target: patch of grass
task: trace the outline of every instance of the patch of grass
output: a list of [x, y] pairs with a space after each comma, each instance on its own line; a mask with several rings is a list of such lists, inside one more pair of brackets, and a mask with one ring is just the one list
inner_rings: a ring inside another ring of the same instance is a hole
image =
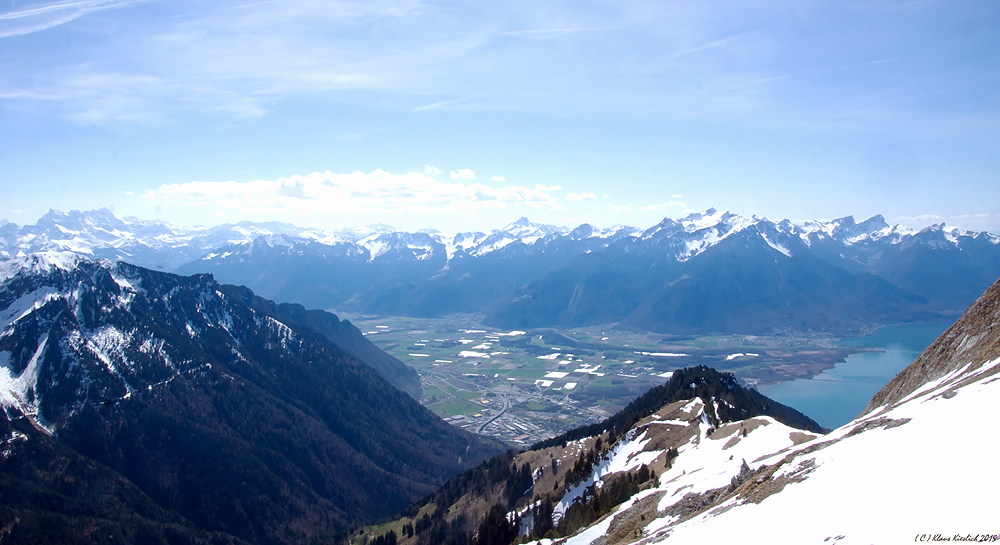
[[692, 345], [704, 348], [714, 348], [718, 347], [719, 336], [707, 336], [705, 337], [700, 337], [694, 340]]
[[445, 394], [445, 391], [439, 388], [431, 386], [432, 387], [424, 387], [423, 391], [425, 396], [429, 398], [439, 396]]
[[469, 414], [480, 412], [484, 407], [465, 401], [452, 401], [454, 402], [434, 404], [427, 407], [431, 410], [436, 411], [442, 410], [452, 416]]

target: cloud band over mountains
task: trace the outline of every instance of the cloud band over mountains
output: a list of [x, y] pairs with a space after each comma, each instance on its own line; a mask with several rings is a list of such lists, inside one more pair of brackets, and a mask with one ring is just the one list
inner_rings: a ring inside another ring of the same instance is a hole
[[550, 192], [557, 189], [537, 185], [534, 189], [516, 185], [492, 187], [478, 183], [463, 183], [461, 179], [454, 181], [441, 181], [429, 174], [413, 172], [397, 174], [376, 170], [369, 173], [360, 172], [337, 174], [328, 171], [269, 180], [213, 182], [195, 181], [179, 184], [167, 184], [144, 194], [142, 198], [148, 202], [159, 205], [206, 206], [221, 210], [247, 212], [282, 211], [305, 215], [314, 213], [420, 211], [469, 211], [515, 207], [549, 210], [561, 210], [565, 208]]

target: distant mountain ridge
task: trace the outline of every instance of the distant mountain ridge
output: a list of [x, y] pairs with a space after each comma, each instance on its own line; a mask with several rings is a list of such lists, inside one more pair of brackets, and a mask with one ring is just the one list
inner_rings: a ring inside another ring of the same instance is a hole
[[646, 230], [629, 227], [601, 229], [585, 224], [572, 229], [533, 223], [523, 218], [497, 230], [446, 235], [435, 231], [401, 232], [384, 225], [328, 233], [281, 224], [240, 224], [208, 228], [181, 228], [129, 218], [120, 221], [107, 211], [49, 213], [35, 226], [0, 226], [0, 255], [17, 255], [54, 248], [152, 266], [163, 264], [182, 274], [209, 272], [224, 282], [248, 286], [263, 296], [278, 301], [366, 314], [436, 317], [456, 313], [484, 314], [488, 323], [502, 327], [559, 327], [613, 323], [655, 331], [764, 333], [785, 330], [855, 333], [880, 324], [957, 316], [1000, 274], [1000, 237], [937, 225], [919, 231], [888, 225], [880, 215], [858, 223], [850, 216], [827, 222], [792, 223], [710, 209], [678, 219], [667, 218]]
[[517, 289], [511, 298], [487, 313], [485, 324], [503, 327], [530, 328], [548, 326], [575, 327], [620, 321], [653, 332], [685, 334], [728, 333], [768, 334], [776, 330], [825, 331], [837, 334], [861, 331], [868, 324], [897, 323], [939, 317], [938, 312], [952, 310], [932, 306], [926, 297], [867, 272], [853, 272], [817, 257], [801, 239], [776, 229], [774, 224], [759, 222], [743, 226], [709, 227], [711, 236], [720, 237], [702, 249], [701, 244], [712, 237], [698, 236], [696, 244], [664, 229], [640, 238], [622, 239], [602, 252], [580, 255], [563, 267]]
[[[441, 420], [383, 378], [365, 358], [373, 357], [373, 348], [353, 327], [328, 314], [264, 301], [245, 288], [219, 284], [210, 275], [178, 276], [120, 262], [96, 261], [65, 252], [45, 252], [0, 261], [0, 429], [0, 496], [5, 498], [0, 521], [48, 520], [56, 534], [103, 528], [114, 534], [134, 532], [137, 525], [155, 537], [177, 532], [179, 542], [208, 542], [218, 533], [220, 542], [294, 543], [327, 541], [363, 522], [392, 515], [455, 473], [496, 452], [495, 447]], [[31, 453], [54, 458], [31, 460]], [[87, 493], [97, 502], [87, 509]]]
[[239, 241], [247, 241], [263, 235], [282, 234], [306, 235], [313, 231], [278, 222], [253, 223], [247, 221], [207, 228], [201, 227], [182, 227], [155, 220], [143, 220], [133, 217], [119, 218], [106, 208], [87, 211], [74, 210], [67, 213], [51, 210], [39, 219], [36, 224], [21, 226], [11, 223], [0, 226], [0, 257], [10, 257], [45, 251], [68, 251], [91, 258], [124, 261], [152, 269], [170, 271], [183, 264], [201, 256], [212, 249]]

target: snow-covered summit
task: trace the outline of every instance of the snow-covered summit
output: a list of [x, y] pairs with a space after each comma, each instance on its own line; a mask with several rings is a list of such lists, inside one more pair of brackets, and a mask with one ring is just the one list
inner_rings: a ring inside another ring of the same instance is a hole
[[372, 261], [384, 256], [389, 257], [390, 253], [398, 259], [405, 255], [410, 256], [419, 261], [425, 261], [437, 254], [443, 255], [444, 246], [441, 241], [439, 235], [422, 232], [411, 233], [403, 232], [378, 233], [357, 241], [358, 246], [365, 248], [368, 252]]
[[393, 233], [401, 230], [389, 225], [381, 223], [362, 225], [335, 230], [332, 234], [340, 239], [349, 240], [359, 240], [379, 235]]
[[25, 274], [47, 274], [56, 269], [67, 271], [74, 269], [79, 262], [88, 259], [76, 253], [61, 251], [46, 251], [0, 260], [0, 283], [4, 283], [18, 275]]
[[526, 244], [531, 244], [537, 240], [548, 236], [565, 234], [571, 230], [567, 228], [551, 225], [535, 223], [531, 222], [527, 217], [522, 217], [515, 221], [498, 230], [516, 239], [520, 240]]
[[702, 212], [692, 213], [678, 220], [666, 218], [656, 225], [642, 232], [640, 239], [664, 248], [679, 261], [685, 261], [701, 253], [729, 237], [759, 223], [761, 219], [755, 216], [747, 217], [710, 208]]
[[317, 238], [317, 231], [279, 222], [252, 223], [246, 221], [212, 227], [180, 227], [165, 222], [128, 217], [120, 218], [107, 209], [85, 211], [74, 210], [67, 213], [51, 210], [34, 225], [19, 226], [7, 224], [0, 233], [0, 257], [22, 256], [38, 252], [59, 251], [71, 252], [93, 258], [126, 261], [150, 268], [172, 270], [184, 263], [189, 262], [214, 249], [231, 244], [250, 241], [259, 236], [284, 235]]

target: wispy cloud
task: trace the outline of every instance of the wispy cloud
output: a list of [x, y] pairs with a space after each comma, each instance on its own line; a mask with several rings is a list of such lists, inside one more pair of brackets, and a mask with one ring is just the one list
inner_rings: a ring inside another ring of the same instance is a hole
[[862, 66], [868, 66], [880, 64], [897, 60], [897, 58], [893, 57], [895, 58], [886, 58], [868, 62], [867, 63], [863, 63]]
[[145, 0], [71, 0], [60, 2], [54, 2], [17, 10], [0, 13], [0, 38], [4, 37], [19, 36], [41, 31], [67, 23], [95, 11], [119, 7], [140, 2]]
[[890, 221], [897, 222], [906, 222], [910, 221], [915, 222], [926, 222], [941, 221], [945, 219], [944, 216], [936, 214], [920, 214], [922, 215], [910, 216], [902, 216], [894, 218]]
[[566, 195], [566, 199], [570, 201], [576, 201], [593, 200], [598, 198], [594, 193], [588, 192], [583, 192], [578, 194], [574, 193], [570, 193]]
[[[661, 28], [665, 15], [660, 8], [652, 9], [652, 20], [623, 13], [618, 9], [592, 11], [549, 5], [544, 16], [512, 6], [493, 8], [485, 18], [483, 10], [391, 0], [321, 2], [314, 0], [239, 3], [223, 1], [209, 9], [187, 9], [181, 18], [120, 18], [120, 25], [131, 29], [127, 46], [117, 38], [87, 44], [89, 59], [69, 65], [33, 68], [22, 89], [11, 88], [10, 80], [0, 83], [0, 95], [18, 94], [21, 102], [48, 94], [52, 112], [85, 123], [183, 117], [190, 113], [206, 113], [250, 120], [270, 113], [277, 102], [301, 99], [356, 101], [355, 92], [382, 98], [380, 105], [416, 112], [455, 109], [554, 111], [591, 111], [593, 106], [620, 108], [627, 104], [690, 112], [724, 110], [687, 104], [690, 100], [711, 101], [709, 89], [669, 90], [665, 101], [659, 75], [644, 68], [629, 66], [634, 61], [644, 65], [652, 29], [669, 37], [685, 25], [682, 19]], [[155, 88], [139, 86], [118, 94], [106, 93], [101, 80], [80, 76], [97, 75], [127, 79], [139, 71], [162, 82]], [[53, 13], [65, 11], [74, 18], [88, 10], [124, 5], [136, 0], [82, 0], [49, 4]], [[575, 36], [556, 49], [532, 39], [508, 39], [514, 37]], [[602, 31], [615, 30], [629, 33], [626, 39], [605, 45]], [[427, 97], [458, 97], [424, 102]], [[530, 28], [510, 30], [519, 24]], [[47, 26], [60, 18], [49, 17]], [[133, 60], [142, 59], [141, 70]]]
[[415, 108], [411, 111], [416, 112], [421, 112], [455, 105], [464, 103], [484, 95], [481, 93], [462, 98], [437, 102]]
[[740, 35], [736, 35], [720, 39], [701, 45], [681, 50], [673, 54], [672, 57], [677, 58], [697, 52], [709, 49], [720, 47], [740, 38]]
[[607, 31], [617, 29], [604, 27], [589, 27], [587, 28], [541, 28], [517, 30], [505, 32], [504, 34], [510, 36], [519, 36], [539, 38], [550, 38], [568, 34], [572, 34], [582, 32]]
[[246, 182], [194, 182], [164, 185], [141, 196], [150, 204], [198, 207], [220, 211], [247, 213], [271, 212], [302, 215], [353, 212], [399, 212], [468, 211], [517, 207], [552, 210], [565, 209], [546, 191], [518, 186], [489, 187], [479, 183], [443, 182], [423, 173], [393, 174], [379, 170], [368, 173], [362, 172], [335, 174], [328, 171], [271, 180], [258, 180]]
[[671, 201], [669, 202], [645, 206], [640, 210], [647, 211], [654, 211], [667, 210], [673, 208], [684, 208], [687, 206], [685, 203], [676, 201]]
[[981, 213], [970, 213], [950, 214], [930, 213], [900, 216], [889, 219], [891, 223], [898, 224], [917, 229], [937, 224], [944, 224], [951, 227], [957, 227], [974, 231], [986, 231], [997, 234], [1000, 227], [1000, 213]]
[[470, 169], [460, 169], [457, 171], [451, 171], [450, 175], [451, 179], [456, 180], [472, 180], [476, 178], [475, 172]]
[[[759, 125], [907, 131], [907, 121], [927, 118], [927, 126], [941, 127], [946, 119], [971, 120], [988, 130], [997, 127], [995, 112], [983, 112], [990, 96], [985, 83], [974, 88], [979, 100], [962, 99], [949, 82], [983, 78], [981, 65], [957, 63], [948, 81], [933, 81], [934, 71], [911, 71], [921, 52], [902, 47], [865, 47], [882, 34], [883, 23], [846, 28], [808, 10], [789, 10], [777, 3], [750, 3], [716, 0], [677, 7], [652, 0], [581, 5], [543, 0], [538, 6], [513, 3], [485, 5], [409, 0], [285, 0], [281, 1], [223, 0], [209, 3], [158, 3], [174, 17], [151, 16], [143, 10], [118, 10], [106, 23], [121, 28], [114, 36], [93, 36], [40, 63], [35, 51], [6, 52], [0, 98], [81, 123], [155, 123], [209, 114], [229, 121], [251, 120], [312, 101], [408, 113], [453, 110], [515, 111], [563, 117], [622, 114], [629, 118], [663, 118]], [[0, 38], [48, 29], [96, 11], [129, 5], [143, 0], [65, 0], [0, 12]], [[880, 79], [852, 74], [840, 67], [862, 67], [893, 72]], [[107, 88], [115, 77], [124, 82], [139, 76], [153, 78], [157, 84]], [[908, 45], [938, 44], [932, 31], [920, 29]], [[869, 115], [844, 116], [852, 112], [890, 112], [892, 122]], [[936, 100], [944, 88], [956, 101]], [[898, 101], [903, 86], [912, 99]], [[856, 9], [830, 6], [833, 11]]]

